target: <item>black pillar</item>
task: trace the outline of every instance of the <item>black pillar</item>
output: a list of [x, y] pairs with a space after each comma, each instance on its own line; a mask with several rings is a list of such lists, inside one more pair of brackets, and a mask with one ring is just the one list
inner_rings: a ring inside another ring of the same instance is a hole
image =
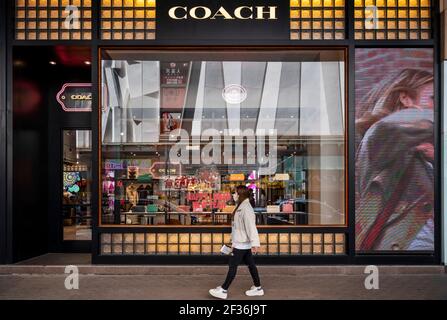
[[8, 225], [8, 207], [7, 194], [8, 190], [7, 157], [7, 129], [8, 131], [7, 120], [8, 115], [7, 108], [7, 73], [8, 69], [7, 64], [7, 34], [6, 30], [7, 24], [6, 14], [7, 8], [6, 1], [2, 1], [0, 4], [0, 264], [4, 264], [10, 262], [10, 254], [9, 250], [8, 239], [11, 235]]

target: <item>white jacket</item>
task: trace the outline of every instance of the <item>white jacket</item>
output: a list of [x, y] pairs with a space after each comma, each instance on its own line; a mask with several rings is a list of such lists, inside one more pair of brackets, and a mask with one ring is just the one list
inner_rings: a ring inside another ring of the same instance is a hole
[[260, 242], [258, 232], [256, 226], [256, 217], [253, 209], [250, 204], [249, 199], [245, 199], [240, 205], [236, 211], [233, 218], [233, 222], [231, 238], [233, 243], [235, 242], [240, 243], [245, 243], [250, 242], [252, 247], [260, 247]]

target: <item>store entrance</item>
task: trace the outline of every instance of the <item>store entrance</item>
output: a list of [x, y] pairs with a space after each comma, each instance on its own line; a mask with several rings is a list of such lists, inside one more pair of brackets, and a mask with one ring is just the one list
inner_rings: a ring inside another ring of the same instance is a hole
[[64, 252], [89, 252], [92, 235], [91, 184], [92, 169], [91, 146], [91, 130], [83, 130], [71, 129], [69, 130], [63, 130], [62, 135], [63, 146], [62, 155], [62, 162], [63, 164], [61, 177], [62, 181], [62, 197], [60, 215], [61, 223], [59, 224], [62, 230], [62, 248]]
[[[13, 244], [13, 262], [21, 261], [50, 253], [81, 252], [89, 253], [91, 245], [90, 193], [91, 156], [91, 47], [75, 46], [44, 46], [34, 47], [20, 46], [13, 49], [14, 64], [13, 69], [13, 179], [14, 183], [12, 231], [14, 235]], [[42, 81], [43, 75], [49, 75]]]

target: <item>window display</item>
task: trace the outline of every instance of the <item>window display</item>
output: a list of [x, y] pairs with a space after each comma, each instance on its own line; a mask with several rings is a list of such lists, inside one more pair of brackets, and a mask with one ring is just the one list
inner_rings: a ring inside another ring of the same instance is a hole
[[102, 195], [100, 224], [105, 225], [229, 225], [235, 205], [230, 194], [237, 185], [244, 184], [252, 190], [256, 200], [257, 223], [261, 225], [342, 225], [346, 224], [345, 199], [345, 52], [341, 50], [251, 51], [164, 51], [111, 49], [102, 51], [101, 166]]

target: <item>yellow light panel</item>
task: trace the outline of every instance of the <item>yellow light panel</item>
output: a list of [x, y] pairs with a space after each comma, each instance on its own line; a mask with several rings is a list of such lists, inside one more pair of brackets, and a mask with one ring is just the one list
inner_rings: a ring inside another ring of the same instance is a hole
[[[290, 40], [311, 40], [334, 39], [345, 39], [344, 32], [345, 0], [290, 0]], [[343, 26], [337, 32], [335, 28], [337, 22]]]
[[[156, 20], [156, 0], [102, 0], [101, 13], [101, 38], [105, 40], [115, 39], [136, 40], [148, 40], [155, 39]], [[110, 22], [110, 24], [104, 24], [104, 22]], [[111, 25], [112, 27], [108, 28], [104, 27]]]
[[[354, 23], [356, 31], [355, 34], [355, 39], [359, 40], [378, 39], [382, 40], [391, 39], [410, 39], [414, 40], [430, 38], [430, 29], [425, 33], [421, 31], [423, 23], [429, 23], [431, 18], [431, 0], [355, 0], [355, 19]], [[373, 19], [377, 19], [375, 24]]]
[[[92, 36], [92, 27], [91, 14], [92, 4], [91, 0], [23, 0], [15, 0], [16, 9], [15, 26], [16, 31], [20, 30], [20, 32], [16, 32], [16, 40], [89, 40]], [[74, 11], [65, 10], [68, 5], [76, 6], [78, 14], [76, 16], [79, 20], [69, 24], [65, 23], [67, 17], [76, 15]]]

